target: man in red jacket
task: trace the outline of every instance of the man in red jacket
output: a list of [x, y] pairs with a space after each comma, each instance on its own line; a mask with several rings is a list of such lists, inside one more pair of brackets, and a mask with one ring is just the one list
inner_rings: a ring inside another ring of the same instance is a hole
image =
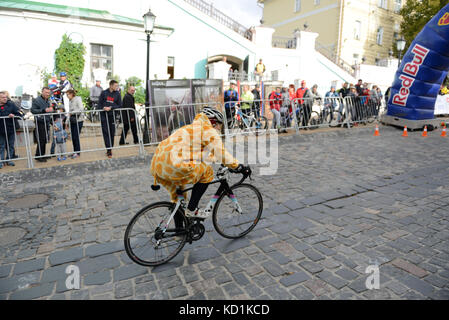
[[302, 112], [303, 112], [304, 117], [303, 115], [301, 126], [306, 127], [308, 124], [311, 116], [312, 106], [312, 102], [310, 98], [310, 92], [308, 88], [306, 87], [306, 83], [303, 79], [301, 82], [301, 86], [296, 92], [296, 98], [298, 99], [298, 103]]

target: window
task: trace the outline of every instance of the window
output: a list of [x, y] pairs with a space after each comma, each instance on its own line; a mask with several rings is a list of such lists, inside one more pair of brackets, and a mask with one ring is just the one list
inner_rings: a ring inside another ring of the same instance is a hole
[[316, 6], [320, 5], [320, 0], [314, 0], [314, 5]]
[[295, 0], [295, 7], [294, 11], [297, 12], [299, 12], [301, 9], [301, 0]]
[[169, 74], [169, 79], [174, 79], [174, 64], [175, 58], [173, 57], [168, 57], [167, 62], [167, 74]]
[[379, 27], [377, 31], [377, 37], [376, 41], [378, 45], [382, 45], [383, 39], [383, 27]]
[[354, 39], [359, 40], [360, 40], [361, 36], [361, 21], [355, 21], [354, 32]]
[[394, 39], [398, 39], [399, 38], [400, 24], [396, 22], [394, 25], [394, 31], [393, 35]]
[[402, 7], [402, 0], [394, 0], [394, 11], [395, 13], [399, 13]]
[[388, 7], [388, 0], [378, 0], [378, 7], [385, 9], [389, 8]]
[[91, 44], [91, 66], [92, 78], [94, 78], [93, 71], [94, 70], [99, 68], [108, 70], [107, 79], [111, 79], [113, 72], [113, 47], [109, 45], [97, 44]]

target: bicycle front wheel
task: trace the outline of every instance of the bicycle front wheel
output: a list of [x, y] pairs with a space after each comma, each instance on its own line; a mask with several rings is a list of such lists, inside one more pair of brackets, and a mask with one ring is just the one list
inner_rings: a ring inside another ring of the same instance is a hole
[[263, 210], [263, 200], [261, 195], [257, 188], [248, 184], [239, 184], [231, 187], [234, 197], [231, 197], [224, 193], [218, 199], [213, 211], [213, 224], [217, 232], [222, 236], [226, 238], [233, 239], [241, 238], [254, 229], [260, 218]]
[[185, 216], [179, 209], [167, 227], [166, 223], [175, 208], [175, 204], [168, 202], [159, 202], [147, 206], [139, 211], [131, 220], [125, 232], [124, 243], [125, 250], [131, 260], [140, 265], [147, 266], [155, 266], [163, 264], [174, 258], [182, 249], [186, 243], [187, 235], [186, 229], [187, 223]]

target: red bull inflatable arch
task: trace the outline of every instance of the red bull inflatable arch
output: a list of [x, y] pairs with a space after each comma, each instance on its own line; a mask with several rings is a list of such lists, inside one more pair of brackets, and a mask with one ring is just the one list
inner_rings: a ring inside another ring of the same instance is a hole
[[390, 96], [387, 106], [387, 113], [382, 119], [383, 123], [401, 126], [406, 126], [411, 129], [418, 129], [427, 125], [431, 125], [436, 128], [439, 124], [439, 120], [435, 119], [434, 113], [435, 103], [441, 85], [447, 76], [449, 68], [449, 3], [437, 14], [430, 20], [414, 40], [407, 51], [395, 76], [395, 79], [391, 87]]

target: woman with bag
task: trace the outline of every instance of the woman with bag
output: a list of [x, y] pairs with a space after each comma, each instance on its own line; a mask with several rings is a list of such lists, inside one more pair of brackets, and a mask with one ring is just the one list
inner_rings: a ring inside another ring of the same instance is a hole
[[69, 109], [70, 111], [70, 130], [72, 139], [73, 147], [73, 152], [72, 159], [75, 159], [80, 156], [80, 136], [83, 125], [85, 115], [84, 114], [84, 106], [81, 97], [77, 96], [75, 90], [71, 89], [66, 92], [70, 105]]

